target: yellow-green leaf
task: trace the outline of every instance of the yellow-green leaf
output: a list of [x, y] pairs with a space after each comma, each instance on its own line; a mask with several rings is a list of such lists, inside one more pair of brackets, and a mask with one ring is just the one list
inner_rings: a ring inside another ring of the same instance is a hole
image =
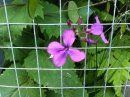
[[120, 33], [123, 34], [124, 34], [124, 33], [126, 29], [126, 24], [122, 24], [120, 29]]
[[35, 13], [39, 2], [39, 0], [28, 0], [28, 12], [31, 18], [34, 18], [35, 17]]
[[108, 2], [107, 1], [106, 12], [109, 13], [110, 7], [110, 3]]

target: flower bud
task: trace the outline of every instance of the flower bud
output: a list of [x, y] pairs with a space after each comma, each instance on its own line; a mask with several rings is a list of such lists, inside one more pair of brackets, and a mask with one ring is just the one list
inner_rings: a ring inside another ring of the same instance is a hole
[[84, 26], [82, 30], [86, 31], [87, 30], [87, 26]]
[[68, 26], [71, 28], [72, 27], [70, 19], [68, 19], [67, 22]]
[[78, 24], [79, 26], [82, 22], [82, 17], [80, 16], [78, 20]]
[[80, 39], [88, 43], [92, 44], [96, 44], [96, 41], [95, 40], [89, 39], [85, 37], [81, 37]]

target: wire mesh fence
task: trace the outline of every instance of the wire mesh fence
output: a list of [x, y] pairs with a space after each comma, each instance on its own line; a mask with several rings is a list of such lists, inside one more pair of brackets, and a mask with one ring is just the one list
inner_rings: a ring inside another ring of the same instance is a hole
[[[68, 10], [66, 6], [69, 6], [70, 1], [60, 0], [55, 2], [42, 0], [36, 0], [34, 5], [38, 8], [35, 12], [36, 14], [35, 16], [31, 15], [34, 11], [30, 11], [29, 6], [33, 6], [29, 3], [34, 0], [20, 0], [12, 0], [11, 2], [7, 0], [0, 0], [0, 11], [1, 15], [0, 24], [0, 36], [1, 40], [0, 45], [0, 68], [1, 72], [0, 77], [0, 97], [130, 97], [129, 94], [130, 86], [129, 82], [130, 78], [130, 64], [129, 60], [130, 51], [129, 53], [130, 43], [129, 45], [130, 36], [129, 32], [130, 11], [129, 1], [125, 0], [113, 0], [101, 1], [97, 3], [93, 0], [83, 0], [80, 2], [74, 0], [79, 7], [76, 8], [78, 9]], [[88, 28], [93, 25], [93, 21], [89, 20], [97, 16], [96, 11], [100, 16], [102, 13], [103, 17], [99, 16], [103, 23], [101, 23], [105, 30], [104, 32], [108, 39], [109, 43], [105, 44], [100, 40], [100, 36], [92, 36], [85, 33], [86, 39], [93, 38], [97, 41], [95, 45], [82, 41], [76, 36], [76, 39], [73, 47], [71, 47], [85, 52], [86, 58], [78, 63], [72, 61], [70, 57], [67, 57], [66, 62], [64, 66], [58, 67], [53, 64], [52, 58], [48, 58], [51, 56], [47, 52], [48, 48], [48, 44], [54, 41], [58, 41], [63, 45], [62, 37], [64, 30], [69, 28], [65, 20], [69, 17], [71, 21], [77, 16], [68, 16], [68, 11], [72, 12], [76, 10], [77, 10], [79, 15], [83, 14], [82, 21], [86, 21], [79, 25], [75, 23], [72, 23], [73, 27], [77, 26], [76, 30], [73, 29], [77, 35], [77, 30], [81, 29], [80, 26], [85, 26]], [[104, 14], [103, 12], [98, 12], [103, 10], [101, 6], [105, 7], [101, 4], [107, 4], [106, 10], [109, 10], [110, 12]], [[89, 17], [90, 12], [94, 15]], [[91, 6], [98, 6], [96, 10], [94, 7]], [[53, 4], [57, 4], [57, 8]], [[84, 8], [82, 13], [82, 9]]]

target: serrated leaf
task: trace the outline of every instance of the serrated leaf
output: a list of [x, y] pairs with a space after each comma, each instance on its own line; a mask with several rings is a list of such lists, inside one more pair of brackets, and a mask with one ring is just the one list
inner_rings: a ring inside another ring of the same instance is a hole
[[74, 1], [70, 1], [68, 5], [68, 15], [70, 20], [74, 23], [76, 23], [78, 21], [79, 17], [77, 6], [75, 2]]
[[36, 16], [40, 16], [43, 20], [44, 19], [44, 15], [43, 8], [45, 7], [43, 7], [41, 2], [40, 2], [37, 7], [35, 14], [35, 18]]
[[28, 12], [31, 18], [34, 18], [35, 17], [35, 13], [37, 9], [39, 1], [40, 0], [28, 0]]
[[79, 9], [78, 12], [81, 17], [82, 15], [82, 23], [86, 23], [87, 19], [92, 15], [93, 11], [89, 8], [89, 14], [88, 12], [88, 8], [87, 7], [85, 8], [86, 7]]
[[[53, 24], [58, 24], [60, 21], [60, 17], [58, 16], [60, 16], [59, 12], [56, 11], [59, 11], [59, 8], [56, 6], [47, 2], [45, 2], [43, 3], [44, 9], [43, 8], [44, 12], [45, 15], [44, 20], [42, 18], [38, 17], [37, 16], [36, 20], [38, 23]], [[43, 34], [46, 30], [47, 36], [48, 34], [49, 39], [53, 36], [57, 37], [57, 39], [60, 35], [60, 26], [56, 25], [48, 25], [46, 26], [47, 25], [41, 26], [40, 27], [40, 28]], [[64, 22], [65, 24], [66, 20], [65, 16], [63, 13], [62, 16], [62, 22]], [[68, 26], [62, 26], [62, 31], [64, 31], [67, 27]], [[58, 13], [53, 13], [56, 12]]]
[[[14, 69], [8, 69], [4, 71], [2, 75], [1, 73], [0, 80], [0, 84], [4, 86], [2, 87], [0, 87], [0, 92], [2, 97], [19, 97], [18, 89], [17, 86], [16, 77], [16, 73]], [[20, 86], [33, 87], [38, 87], [38, 85], [33, 83], [33, 81], [29, 80], [27, 73], [25, 70], [17, 70], [19, 84]], [[21, 90], [20, 88], [21, 97], [40, 97], [38, 96], [39, 94], [39, 89], [33, 88], [22, 88]], [[6, 86], [16, 86], [16, 88], [3, 87]], [[17, 68], [23, 68], [23, 66], [21, 66], [18, 64], [17, 63]], [[42, 90], [43, 97], [45, 97], [44, 92], [44, 90]], [[14, 68], [14, 66], [9, 67], [12, 68]]]
[[[49, 56], [50, 55], [48, 55], [43, 51], [39, 50], [38, 53], [39, 62], [39, 66], [40, 68], [53, 69], [60, 69], [58, 70], [40, 70], [40, 74], [41, 84], [42, 85], [50, 87], [61, 87], [61, 70], [60, 68], [55, 66], [51, 61], [52, 60], [48, 60]], [[63, 78], [62, 83], [63, 83], [63, 87], [77, 87], [82, 86], [82, 85], [78, 78], [77, 77], [76, 72], [74, 71], [69, 71], [65, 70], [64, 72], [64, 69], [62, 73]], [[29, 53], [29, 56], [25, 59], [24, 66], [27, 68], [37, 68], [36, 53], [36, 51], [33, 51]], [[74, 88], [76, 89], [69, 89], [69, 90], [67, 89], [63, 90], [64, 94], [65, 97], [82, 97], [82, 95], [83, 89], [78, 89]], [[31, 78], [33, 78], [38, 84], [38, 74], [36, 70], [27, 70], [28, 73]], [[69, 59], [71, 58], [68, 58], [65, 65], [61, 68], [74, 68], [74, 62]], [[54, 89], [55, 92], [60, 93], [61, 93], [60, 90], [58, 90]], [[87, 95], [86, 91], [85, 94], [86, 95]]]
[[[122, 51], [117, 49], [116, 51], [116, 49], [112, 52], [111, 53], [110, 65], [109, 68], [118, 68], [116, 69], [111, 70], [111, 69], [108, 71], [108, 77], [107, 75], [108, 83], [111, 83], [115, 86], [119, 86], [125, 83], [127, 79], [127, 78], [130, 79], [130, 75], [128, 76], [128, 69], [118, 69], [119, 68], [129, 67], [129, 59], [128, 61], [127, 56], [128, 52], [127, 51], [123, 52]], [[121, 96], [122, 95], [121, 90], [122, 90], [121, 87], [114, 87], [116, 95], [119, 96]]]
[[[130, 46], [129, 40], [130, 42], [130, 36], [128, 35], [123, 35], [120, 39], [120, 35], [117, 35], [113, 40], [113, 46]], [[128, 50], [129, 50], [129, 49], [128, 48]]]
[[[111, 88], [107, 88], [105, 93], [105, 97], [113, 97], [114, 93], [115, 94]], [[102, 89], [93, 97], [103, 97], [104, 93], [104, 89]]]
[[[32, 21], [32, 20], [29, 16], [26, 10], [26, 5], [20, 6], [16, 6], [16, 5], [14, 6], [7, 6], [7, 10], [8, 20], [9, 23], [31, 23]], [[1, 42], [0, 43], [1, 46], [6, 46], [4, 45], [10, 46], [9, 44], [10, 40], [9, 42], [9, 37], [8, 32], [7, 25], [1, 25], [0, 28], [0, 39], [3, 41]], [[10, 30], [13, 41], [14, 40], [19, 36], [17, 35], [21, 35], [21, 34], [24, 27], [25, 29], [26, 25], [10, 25]], [[0, 9], [0, 13], [4, 13], [1, 15], [0, 22], [1, 23], [6, 23], [6, 19], [4, 7], [1, 7]]]

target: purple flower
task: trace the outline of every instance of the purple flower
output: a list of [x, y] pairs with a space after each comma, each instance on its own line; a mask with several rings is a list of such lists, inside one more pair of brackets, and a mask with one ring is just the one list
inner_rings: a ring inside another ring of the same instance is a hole
[[86, 58], [84, 57], [86, 56], [85, 53], [74, 48], [71, 48], [71, 47], [75, 40], [75, 35], [73, 31], [73, 30], [68, 29], [66, 30], [65, 30], [62, 36], [64, 45], [63, 46], [58, 42], [55, 41], [50, 43], [48, 46], [48, 49], [47, 50], [49, 54], [53, 55], [53, 59], [52, 59], [54, 64], [57, 66], [61, 66], [65, 64], [67, 56], [70, 55], [70, 57], [74, 62], [78, 62]]
[[96, 23], [94, 23], [91, 27], [91, 29], [87, 29], [87, 32], [92, 34], [95, 35], [100, 35], [100, 36], [104, 43], [107, 43], [105, 44], [109, 43], [107, 39], [106, 39], [103, 31], [103, 27], [100, 23], [99, 18], [98, 20], [98, 16], [95, 17]]

